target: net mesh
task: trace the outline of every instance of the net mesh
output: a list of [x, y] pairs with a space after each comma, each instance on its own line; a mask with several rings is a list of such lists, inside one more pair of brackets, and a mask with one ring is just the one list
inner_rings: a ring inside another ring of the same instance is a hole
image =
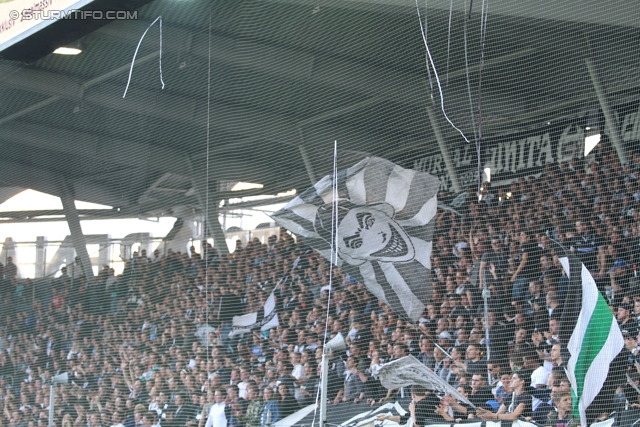
[[[639, 353], [640, 283], [637, 277], [640, 237], [640, 134], [639, 8], [635, 2], [557, 2], [347, 0], [199, 1], [155, 0], [103, 25], [64, 34], [52, 33], [52, 48], [73, 42], [81, 55], [29, 57], [23, 43], [0, 54], [0, 201], [0, 239], [0, 426], [232, 426], [355, 425], [363, 419], [390, 426], [518, 420], [560, 427], [613, 419], [622, 427], [640, 420], [640, 357]], [[327, 362], [327, 415], [321, 414], [323, 353]], [[23, 3], [0, 1], [0, 24]]]

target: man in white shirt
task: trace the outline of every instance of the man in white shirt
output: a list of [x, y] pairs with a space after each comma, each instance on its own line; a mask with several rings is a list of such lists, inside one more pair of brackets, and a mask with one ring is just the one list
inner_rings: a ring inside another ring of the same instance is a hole
[[113, 424], [112, 427], [124, 427], [124, 425], [122, 423], [122, 418], [119, 412], [115, 411], [112, 415], [111, 419], [112, 419]]
[[227, 418], [225, 412], [226, 405], [224, 395], [222, 389], [217, 389], [214, 394], [215, 403], [211, 406], [205, 427], [227, 427]]
[[[530, 349], [524, 356], [524, 360], [525, 368], [532, 370], [530, 387], [535, 388], [541, 388], [543, 389], [547, 387], [547, 378], [550, 372], [548, 372], [542, 364], [542, 361], [534, 349]], [[543, 402], [536, 397], [532, 397], [532, 410], [534, 411]]]
[[304, 397], [300, 393], [300, 385], [305, 381], [301, 379], [304, 377], [304, 368], [301, 362], [301, 354], [298, 352], [292, 352], [290, 355], [290, 361], [293, 367], [291, 375], [294, 379], [294, 396], [298, 401]]
[[290, 356], [290, 361], [293, 366], [293, 371], [292, 369], [291, 376], [293, 377], [297, 380], [304, 376], [304, 369], [301, 363], [300, 364], [301, 354], [297, 352], [293, 352]]
[[250, 368], [246, 366], [242, 366], [240, 369], [240, 376], [241, 382], [237, 383], [238, 389], [238, 394], [241, 399], [246, 399], [247, 389], [251, 376]]

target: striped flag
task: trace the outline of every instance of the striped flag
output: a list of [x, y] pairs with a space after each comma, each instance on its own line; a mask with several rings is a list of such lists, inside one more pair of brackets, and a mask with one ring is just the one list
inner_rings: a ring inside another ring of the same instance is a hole
[[[352, 167], [337, 173], [335, 183], [333, 175], [327, 175], [312, 187], [305, 191], [272, 216], [279, 225], [304, 238], [304, 242], [331, 261], [332, 235], [337, 243], [337, 259], [333, 259], [334, 264], [366, 287], [370, 292], [390, 306], [399, 316], [416, 321], [420, 318], [431, 295], [431, 273], [430, 258], [432, 246], [432, 237], [437, 209], [437, 192], [441, 183], [437, 178], [425, 173], [403, 168], [382, 158], [368, 157]], [[337, 212], [333, 211], [334, 193], [337, 194]]]
[[[578, 258], [563, 248], [557, 252], [561, 263], [570, 281], [569, 289], [562, 314], [560, 336], [563, 343], [567, 343], [567, 348], [570, 355], [567, 365], [567, 375], [571, 383], [574, 396], [574, 413], [579, 414], [582, 426], [587, 427], [587, 410], [603, 387], [609, 374], [612, 363], [624, 346], [624, 341], [617, 322], [599, 290], [591, 274]], [[602, 412], [609, 412], [609, 408], [603, 408]]]
[[234, 316], [232, 320], [232, 329], [229, 335], [231, 337], [240, 334], [248, 333], [255, 330], [265, 331], [279, 326], [279, 322], [278, 315], [276, 311], [276, 301], [274, 293], [275, 289], [267, 299], [264, 306], [256, 312], [251, 313], [239, 316]]

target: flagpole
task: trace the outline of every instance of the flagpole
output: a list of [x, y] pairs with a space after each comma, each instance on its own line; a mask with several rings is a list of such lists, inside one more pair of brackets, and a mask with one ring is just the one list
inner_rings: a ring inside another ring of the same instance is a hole
[[435, 346], [444, 353], [444, 355], [450, 359], [455, 362], [455, 359], [444, 349], [432, 339], [428, 337], [425, 336], [425, 338], [426, 338], [434, 344], [434, 346]]
[[626, 376], [628, 384], [637, 392], [640, 394], [640, 389], [633, 381], [629, 374], [627, 372]]
[[[333, 286], [333, 276], [334, 256], [337, 264], [337, 241], [338, 227], [337, 208], [338, 202], [337, 179], [337, 139], [334, 144], [333, 172], [332, 195], [332, 218], [331, 231], [332, 235], [331, 246], [331, 252], [329, 282], [329, 299], [327, 305], [327, 325], [328, 327], [328, 315], [330, 307], [330, 299]], [[327, 406], [328, 394], [328, 374], [329, 356], [331, 350], [327, 348], [327, 332], [328, 328], [326, 327], [323, 343], [323, 349], [321, 363], [321, 397], [319, 423], [320, 427], [326, 427]]]
[[[583, 427], [587, 427], [587, 411], [603, 390], [608, 377], [613, 373], [622, 376], [623, 372], [614, 372], [621, 368], [620, 363], [612, 364], [624, 348], [624, 340], [617, 322], [600, 292], [593, 278], [582, 262], [559, 242], [550, 237], [550, 241], [559, 248], [554, 249], [570, 282], [562, 313], [560, 332], [560, 341], [569, 355], [565, 370], [575, 397], [573, 408], [574, 415], [579, 416]], [[597, 352], [591, 352], [584, 349], [597, 347]], [[576, 306], [580, 308], [578, 315], [574, 320]], [[567, 307], [571, 303], [575, 305]]]
[[[291, 268], [288, 272], [288, 276], [289, 274], [290, 276], [294, 269], [296, 269], [298, 264], [301, 259], [303, 255], [305, 255], [311, 251], [311, 249], [309, 249], [306, 251], [295, 260]], [[287, 276], [287, 274], [285, 274], [276, 284], [272, 291], [273, 292], [275, 292], [280, 285]]]
[[[562, 320], [561, 320], [558, 332], [559, 341], [561, 345], [561, 349], [562, 359], [566, 362], [570, 356], [568, 349], [568, 343], [573, 331], [573, 326], [567, 327]], [[549, 230], [546, 230], [546, 237], [554, 244], [550, 246], [560, 260], [561, 256], [561, 251], [564, 252], [564, 256], [569, 257], [569, 254], [563, 244], [557, 240], [553, 238]], [[570, 276], [562, 265], [562, 270], [568, 278]], [[565, 308], [565, 303], [563, 303], [563, 313]], [[567, 367], [565, 367], [565, 375], [566, 373]]]
[[485, 335], [485, 344], [487, 355], [486, 359], [487, 361], [487, 380], [489, 385], [492, 385], [491, 372], [488, 367], [488, 363], [490, 359], [490, 348], [489, 327], [488, 300], [490, 295], [490, 291], [488, 288], [486, 280], [486, 267], [483, 273], [483, 288], [482, 292], [484, 304]]

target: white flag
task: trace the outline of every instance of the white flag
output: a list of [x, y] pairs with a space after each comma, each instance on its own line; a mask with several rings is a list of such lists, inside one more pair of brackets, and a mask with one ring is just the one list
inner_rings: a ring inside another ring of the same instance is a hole
[[406, 356], [383, 365], [379, 372], [378, 377], [381, 383], [385, 388], [394, 390], [416, 384], [424, 387], [429, 390], [436, 391], [449, 394], [468, 405], [474, 407], [474, 405], [454, 388], [432, 371], [414, 357], [412, 356]]

